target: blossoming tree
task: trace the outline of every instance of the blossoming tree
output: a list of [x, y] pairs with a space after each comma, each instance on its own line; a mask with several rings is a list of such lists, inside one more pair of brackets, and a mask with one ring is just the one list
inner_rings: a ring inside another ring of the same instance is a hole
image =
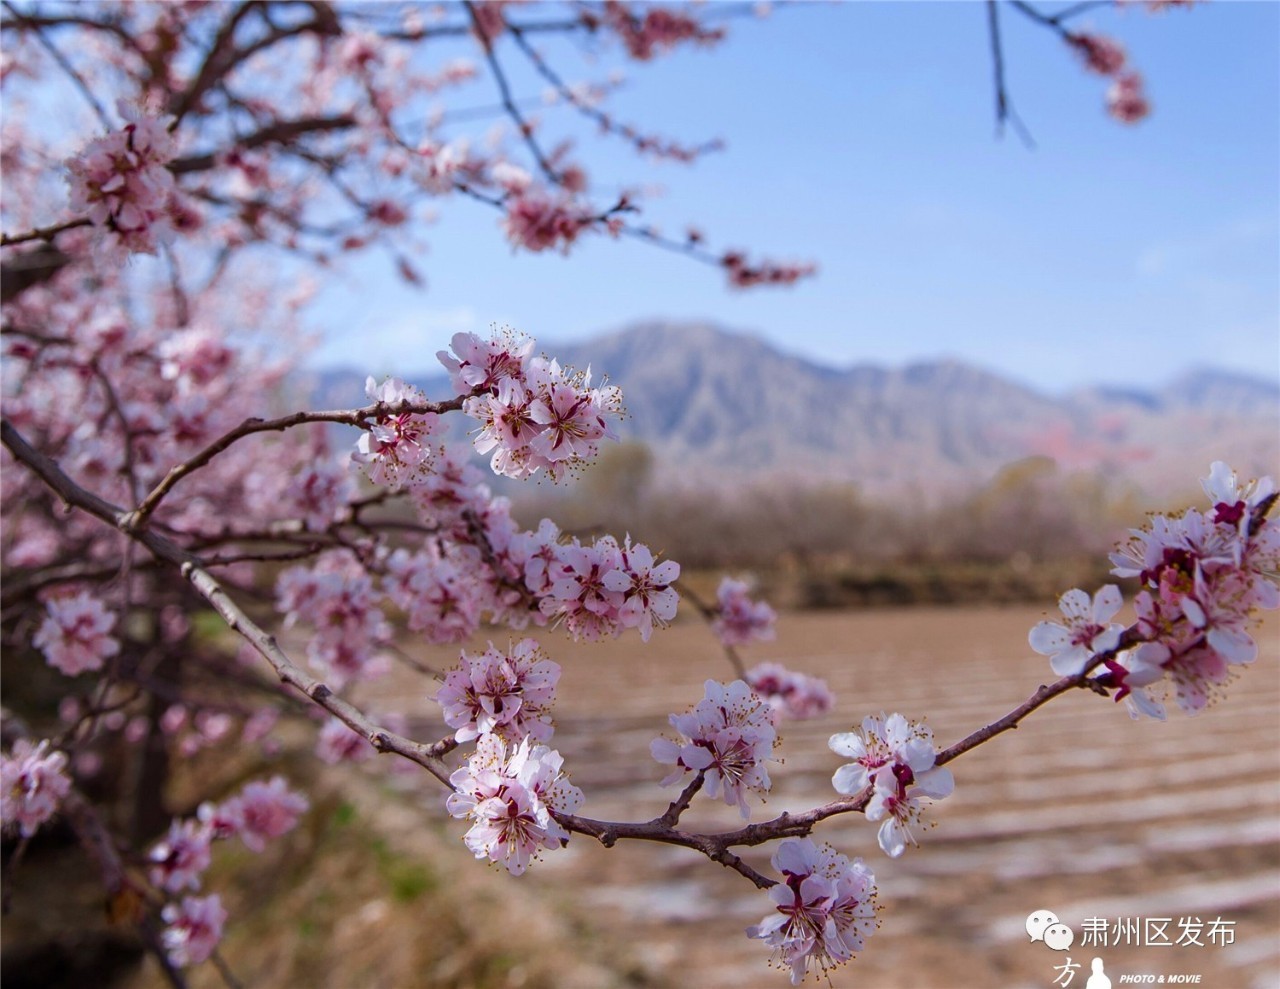
[[[708, 150], [645, 133], [604, 110], [608, 86], [570, 83], [539, 45], [545, 35], [570, 35], [591, 50], [645, 63], [680, 45], [715, 45], [742, 8], [593, 4], [340, 5], [321, 2], [4, 4], [4, 170], [3, 635], [7, 654], [39, 659], [60, 681], [57, 717], [5, 715], [0, 790], [12, 872], [42, 826], [63, 817], [94, 860], [104, 887], [176, 986], [186, 968], [214, 959], [228, 914], [204, 878], [220, 841], [260, 851], [306, 814], [309, 800], [282, 776], [252, 781], [175, 816], [161, 796], [170, 756], [269, 739], [277, 719], [314, 716], [316, 755], [328, 763], [393, 754], [432, 775], [469, 851], [517, 876], [572, 840], [651, 840], [685, 847], [765, 890], [750, 938], [763, 941], [794, 982], [850, 960], [877, 928], [877, 886], [871, 866], [812, 838], [828, 818], [864, 814], [889, 857], [916, 843], [922, 816], [958, 784], [949, 763], [1079, 688], [1124, 701], [1134, 716], [1164, 717], [1166, 696], [1190, 714], [1202, 709], [1257, 652], [1249, 631], [1258, 609], [1275, 608], [1280, 531], [1266, 519], [1277, 497], [1270, 480], [1244, 481], [1218, 462], [1204, 481], [1208, 508], [1153, 518], [1114, 555], [1115, 575], [1139, 582], [1131, 624], [1112, 622], [1124, 604], [1117, 586], [1063, 594], [1061, 622], [1037, 625], [1029, 640], [1059, 678], [1003, 717], [942, 748], [925, 724], [882, 712], [831, 738], [833, 799], [807, 811], [751, 821], [770, 782], [780, 722], [830, 711], [836, 701], [821, 681], [770, 662], [746, 669], [736, 649], [772, 634], [774, 612], [729, 578], [707, 602], [680, 585], [680, 566], [628, 537], [571, 538], [549, 520], [523, 531], [470, 454], [506, 478], [563, 477], [587, 468], [624, 411], [619, 388], [536, 353], [526, 337], [459, 334], [441, 355], [451, 394], [431, 397], [400, 379], [367, 382], [367, 405], [343, 410], [282, 411], [273, 396], [287, 392], [288, 338], [307, 299], [254, 276], [255, 259], [272, 250], [324, 266], [353, 251], [384, 248], [405, 280], [420, 280], [411, 258], [421, 203], [453, 196], [494, 212], [515, 249], [569, 251], [586, 235], [633, 236], [721, 268], [735, 287], [794, 283], [813, 267], [708, 250], [701, 234], [671, 242], [640, 223], [635, 194], [600, 199], [572, 148], [530, 117], [510, 82], [512, 61], [541, 79], [561, 106], [646, 155], [687, 161]], [[675, 618], [682, 599], [707, 619], [733, 670], [728, 680], [708, 679], [650, 748], [679, 794], [638, 823], [596, 820], [554, 743], [558, 635], [601, 643], [626, 634], [647, 642]], [[1070, 17], [1014, 2], [1007, 8], [1059, 34], [1092, 71], [1114, 78], [1110, 112], [1129, 123], [1147, 113], [1139, 79], [1114, 41], [1069, 29]], [[411, 739], [394, 711], [376, 715], [352, 702], [353, 688], [403, 661], [428, 678], [441, 715], [436, 737]], [[508, 140], [477, 145], [436, 99], [480, 74], [495, 86]], [[108, 743], [139, 766], [128, 827], [115, 826], [85, 782]], [[408, 638], [455, 645], [492, 626], [522, 633], [517, 642], [461, 653], [452, 670], [430, 671], [400, 646]], [[739, 829], [705, 834], [680, 823], [697, 799], [722, 801], [742, 815]], [[214, 614], [241, 638], [249, 666], [207, 647], [194, 623]], [[63, 134], [48, 110], [73, 99], [91, 110], [98, 132]], [[470, 418], [472, 452], [445, 441], [448, 418]], [[773, 874], [760, 873], [734, 849], [770, 846]], [[471, 56], [432, 62], [435, 46], [451, 39], [471, 45]], [[333, 423], [359, 432], [352, 449], [335, 448]], [[1000, 69], [999, 8], [990, 5], [991, 38]], [[1013, 120], [1000, 70], [997, 113]], [[270, 586], [275, 616], [255, 599]]]

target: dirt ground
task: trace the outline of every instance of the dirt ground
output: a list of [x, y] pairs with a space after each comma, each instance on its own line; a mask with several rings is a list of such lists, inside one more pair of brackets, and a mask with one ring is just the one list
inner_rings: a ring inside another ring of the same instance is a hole
[[[953, 762], [957, 792], [925, 814], [937, 822], [899, 861], [878, 851], [874, 826], [858, 816], [831, 820], [817, 833], [847, 855], [863, 855], [880, 882], [883, 926], [859, 958], [830, 977], [834, 988], [1046, 989], [1065, 980], [1084, 988], [1096, 956], [1115, 985], [1124, 975], [1191, 976], [1216, 989], [1280, 988], [1280, 638], [1274, 621], [1259, 634], [1262, 655], [1228, 690], [1228, 698], [1194, 719], [1175, 710], [1167, 723], [1132, 722], [1122, 706], [1086, 691], [1057, 700], [1008, 733]], [[943, 745], [1007, 712], [1051, 676], [1047, 661], [1029, 652], [1025, 636], [1044, 609], [936, 609], [783, 615], [776, 642], [752, 648], [747, 662], [773, 658], [826, 679], [837, 696], [836, 710], [823, 720], [785, 724], [770, 802], [753, 820], [831, 800], [830, 775], [841, 761], [826, 748], [827, 737], [880, 710], [927, 718]], [[593, 924], [639, 949], [660, 985], [708, 987], [784, 986], [787, 977], [766, 967], [767, 948], [742, 936], [771, 909], [768, 900], [740, 877], [697, 860], [688, 850], [642, 843], [606, 850], [580, 838], [523, 877], [588, 908]], [[706, 629], [691, 621], [656, 634], [648, 645], [629, 639], [601, 646], [543, 639], [563, 669], [555, 742], [587, 800], [581, 813], [602, 819], [643, 820], [659, 812], [673, 794], [654, 786], [663, 773], [648, 755], [648, 741], [666, 727], [666, 716], [697, 701], [705, 677], [730, 678]], [[1026, 915], [1044, 908], [1074, 929], [1075, 944], [1063, 952], [1029, 940]], [[736, 812], [701, 798], [684, 818], [686, 827], [735, 828]], [[751, 850], [747, 859], [767, 871], [768, 850]], [[453, 651], [440, 651], [433, 660], [449, 666]], [[441, 814], [433, 793], [427, 813]]]
[[[1280, 621], [1260, 631], [1261, 657], [1229, 687], [1227, 699], [1193, 720], [1176, 711], [1167, 723], [1132, 722], [1121, 705], [1085, 691], [1058, 699], [1006, 734], [954, 761], [956, 793], [925, 811], [936, 823], [900, 860], [890, 860], [876, 847], [876, 826], [853, 814], [825, 822], [815, 834], [847, 855], [864, 857], [879, 879], [882, 927], [855, 961], [831, 974], [832, 989], [1091, 989], [1092, 959], [1100, 958], [1113, 987], [1125, 976], [1185, 976], [1212, 989], [1278, 989], [1280, 974]], [[312, 730], [299, 727], [285, 771], [314, 799], [307, 825], [261, 857], [220, 852], [209, 885], [223, 894], [233, 914], [222, 953], [247, 989], [398, 989], [653, 986], [675, 989], [783, 989], [788, 977], [768, 967], [768, 949], [744, 936], [772, 907], [747, 881], [680, 848], [625, 842], [609, 851], [580, 836], [517, 879], [470, 859], [460, 840], [465, 827], [445, 814], [442, 788], [415, 770], [372, 778], [360, 767], [325, 769], [307, 755]], [[822, 720], [784, 724], [770, 801], [753, 820], [830, 801], [830, 776], [842, 761], [827, 749], [827, 737], [881, 711], [926, 718], [943, 746], [1009, 711], [1049, 678], [1048, 662], [1027, 648], [1026, 634], [1043, 609], [964, 607], [782, 615], [777, 641], [747, 650], [748, 664], [770, 658], [826, 679], [837, 697], [837, 708]], [[656, 816], [675, 794], [656, 785], [665, 772], [647, 753], [650, 740], [668, 728], [667, 715], [696, 703], [706, 677], [728, 680], [732, 673], [705, 626], [689, 619], [656, 634], [647, 646], [633, 636], [600, 645], [570, 643], [557, 633], [542, 633], [544, 647], [563, 666], [554, 742], [587, 799], [581, 813], [601, 819], [642, 820]], [[431, 681], [401, 670], [357, 695], [363, 706], [408, 708], [416, 738], [445, 735]], [[1024, 919], [1049, 909], [1074, 932], [1075, 943], [1063, 952], [1029, 940]], [[739, 826], [736, 811], [699, 797], [682, 820], [686, 828], [727, 829]], [[457, 661], [455, 648], [424, 651], [420, 657], [443, 669]], [[150, 961], [126, 989], [163, 985]], [[194, 973], [193, 988], [224, 984], [206, 964]], [[756, 867], [770, 872], [767, 847], [744, 852]]]

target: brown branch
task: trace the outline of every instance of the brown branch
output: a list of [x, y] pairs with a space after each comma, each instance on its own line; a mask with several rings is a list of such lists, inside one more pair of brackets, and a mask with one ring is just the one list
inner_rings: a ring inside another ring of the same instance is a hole
[[125, 530], [142, 527], [164, 498], [182, 479], [202, 467], [244, 437], [264, 432], [282, 432], [306, 423], [331, 422], [366, 428], [369, 421], [383, 415], [413, 413], [433, 413], [440, 414], [461, 409], [466, 396], [459, 396], [448, 401], [411, 403], [406, 401], [392, 405], [377, 403], [357, 409], [308, 412], [304, 411], [269, 420], [251, 417], [210, 444], [194, 456], [172, 468], [131, 514]]
[[[309, 134], [329, 132], [348, 129], [356, 126], [356, 118], [348, 113], [331, 116], [320, 116], [281, 121], [262, 128], [235, 141], [234, 148], [250, 150], [267, 145], [285, 143]], [[217, 163], [218, 152], [208, 152], [176, 159], [168, 165], [170, 171], [177, 175], [201, 172], [214, 168]]]
[[[178, 567], [183, 575], [233, 630], [246, 639], [271, 665], [278, 677], [367, 739], [380, 752], [393, 752], [418, 764], [449, 786], [449, 773], [442, 757], [457, 746], [451, 735], [430, 746], [415, 742], [374, 725], [362, 712], [334, 695], [329, 687], [295, 666], [273, 638], [251, 621], [203, 566], [202, 561], [153, 531], [130, 525], [130, 514], [76, 485], [53, 461], [31, 448], [8, 421], [0, 421], [0, 439], [15, 457], [72, 506], [89, 512], [146, 547], [158, 558]], [[684, 831], [677, 827], [679, 818], [703, 784], [700, 773], [660, 816], [645, 822], [608, 822], [556, 812], [555, 817], [568, 831], [593, 837], [608, 848], [621, 839], [653, 841], [690, 848], [744, 876], [762, 890], [777, 883], [754, 870], [729, 849], [739, 846], [754, 846], [781, 838], [808, 835], [820, 821], [841, 814], [865, 811], [872, 787], [798, 814], [784, 813], [769, 821], [746, 825], [734, 831], [711, 834]], [[1124, 631], [1114, 648], [1095, 654], [1080, 673], [1039, 688], [1028, 700], [1003, 717], [979, 729], [938, 754], [936, 764], [941, 766], [1001, 733], [1014, 728], [1033, 711], [1072, 688], [1092, 686], [1088, 673], [1121, 651], [1143, 640], [1135, 624]]]
[[8, 420], [0, 420], [0, 439], [16, 459], [30, 469], [69, 505], [87, 512], [141, 544], [159, 559], [176, 566], [183, 576], [232, 629], [248, 641], [271, 666], [281, 681], [293, 687], [362, 736], [380, 753], [393, 752], [423, 767], [447, 785], [449, 772], [441, 757], [440, 746], [427, 746], [389, 731], [373, 723], [357, 708], [333, 694], [331, 688], [294, 665], [272, 636], [259, 627], [234, 602], [215, 578], [204, 569], [202, 561], [155, 532], [131, 526], [129, 520], [131, 514], [79, 486], [52, 460], [32, 448]]
[[943, 765], [969, 750], [1008, 730], [1015, 729], [1026, 716], [1055, 697], [1075, 688], [1090, 686], [1089, 673], [1108, 659], [1144, 640], [1135, 624], [1125, 629], [1115, 647], [1093, 655], [1080, 673], [1062, 678], [1048, 686], [1042, 685], [1028, 700], [1000, 719], [976, 731], [939, 753], [935, 765]]
[[31, 24], [24, 15], [7, 0], [3, 0], [3, 8], [20, 22], [27, 22], [39, 42], [73, 83], [91, 107], [106, 130], [112, 130], [114, 125], [104, 108], [83, 76], [69, 61], [52, 42], [38, 25]]
[[556, 71], [528, 41], [522, 28], [508, 24], [508, 32], [539, 74], [554, 88], [558, 95], [585, 117], [598, 125], [603, 132], [621, 137], [629, 142], [638, 153], [666, 154], [685, 160], [691, 160], [701, 154], [723, 149], [723, 142], [717, 138], [689, 148], [679, 146], [669, 141], [664, 145], [653, 137], [647, 137], [624, 125], [620, 126], [612, 118], [578, 96]]
[[18, 235], [0, 234], [0, 247], [6, 247], [37, 240], [51, 242], [56, 235], [67, 230], [90, 225], [91, 221], [86, 218], [79, 218], [39, 228]]
[[533, 134], [533, 128], [525, 119], [516, 105], [505, 73], [497, 59], [493, 49], [492, 39], [486, 38], [472, 0], [466, 0], [465, 5], [477, 35], [481, 40], [481, 46], [500, 93], [502, 104], [511, 118], [539, 168], [547, 179], [555, 185], [560, 185], [560, 178], [543, 153]]
[[999, 21], [999, 13], [996, 0], [987, 0], [988, 24], [990, 43], [993, 64], [996, 113], [997, 135], [1001, 134], [1005, 123], [1011, 123], [1020, 138], [1028, 148], [1035, 148], [1034, 141], [1013, 108], [1006, 88], [1003, 49]]

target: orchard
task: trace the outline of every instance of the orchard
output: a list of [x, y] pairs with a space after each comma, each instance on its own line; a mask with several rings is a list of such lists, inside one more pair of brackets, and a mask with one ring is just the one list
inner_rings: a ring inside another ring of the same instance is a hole
[[[627, 397], [599, 368], [565, 367], [518, 329], [457, 333], [438, 357], [450, 387], [436, 395], [398, 377], [368, 378], [364, 405], [338, 409], [302, 408], [292, 386], [313, 284], [359, 255], [378, 255], [410, 285], [430, 281], [428, 213], [445, 202], [492, 229], [494, 251], [573, 253], [586, 240], [630, 239], [682, 255], [737, 291], [784, 291], [818, 274], [816, 259], [778, 259], [714, 242], [714, 231], [673, 237], [646, 223], [644, 191], [599, 174], [558, 127], [561, 117], [585, 121], [644, 161], [692, 162], [720, 150], [715, 140], [685, 144], [611, 112], [608, 67], [653, 62], [678, 49], [729, 45], [735, 23], [764, 13], [751, 5], [621, 3], [3, 2], [3, 632], [5, 679], [3, 738], [4, 911], [20, 912], [43, 876], [24, 859], [48, 828], [67, 827], [89, 858], [114, 920], [133, 934], [172, 986], [210, 965], [235, 987], [237, 962], [218, 947], [237, 920], [205, 873], [228, 847], [256, 854], [289, 836], [312, 808], [305, 784], [273, 771], [177, 806], [166, 783], [197, 754], [270, 753], [286, 726], [302, 726], [322, 763], [402, 762], [451, 816], [456, 840], [514, 884], [574, 843], [660, 842], [758, 889], [759, 919], [743, 931], [741, 953], [759, 955], [761, 984], [802, 983], [874, 951], [882, 907], [895, 891], [876, 882], [877, 857], [928, 855], [933, 807], [965, 786], [963, 756], [1018, 727], [1050, 703], [1088, 697], [1090, 719], [1187, 717], [1230, 695], [1254, 658], [1259, 614], [1280, 604], [1276, 487], [1219, 461], [1196, 466], [1205, 499], [1183, 511], [1140, 518], [1110, 558], [1117, 584], [1062, 590], [1059, 615], [1029, 628], [1025, 702], [958, 738], [939, 738], [918, 713], [858, 710], [805, 670], [743, 660], [744, 648], [773, 638], [776, 613], [746, 582], [726, 575], [712, 596], [685, 586], [676, 545], [659, 552], [639, 533], [573, 534], [550, 519], [523, 529], [488, 477], [571, 485], [617, 437]], [[599, 820], [557, 747], [558, 643], [593, 642], [603, 676], [621, 637], [658, 649], [677, 614], [699, 617], [724, 660], [687, 678], [688, 705], [652, 727], [653, 800], [626, 820]], [[996, 123], [1024, 135], [1005, 72], [1001, 19], [1030, 22], [1099, 83], [1099, 126], [1138, 127], [1152, 109], [1142, 76], [1117, 41], [1075, 26], [1096, 5], [972, 4], [990, 31]], [[761, 802], [785, 770], [774, 751], [788, 722], [836, 714], [849, 728], [830, 735], [830, 799], [803, 811], [767, 812]], [[439, 709], [431, 734], [411, 733], [401, 713], [361, 702], [361, 688], [396, 667], [411, 670]], [[724, 832], [686, 827], [685, 812], [702, 801], [726, 804], [742, 823]], [[494, 116], [475, 125], [450, 99], [479, 80], [490, 88]], [[830, 821], [866, 818], [867, 845], [837, 848], [823, 836]], [[455, 647], [455, 665], [436, 670], [414, 654], [414, 643]], [[549, 94], [535, 113], [512, 81], [531, 77]], [[1187, 4], [1129, 2], [1136, 17]]]

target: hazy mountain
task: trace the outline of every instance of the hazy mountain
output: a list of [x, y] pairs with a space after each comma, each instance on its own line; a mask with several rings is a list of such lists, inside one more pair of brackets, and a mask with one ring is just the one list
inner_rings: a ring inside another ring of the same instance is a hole
[[[1261, 379], [1210, 369], [1194, 371], [1155, 391], [1098, 386], [1055, 399], [980, 368], [949, 359], [890, 369], [866, 364], [839, 370], [787, 355], [761, 340], [702, 323], [657, 322], [638, 325], [585, 342], [552, 348], [562, 363], [606, 372], [622, 388], [629, 415], [619, 433], [650, 446], [663, 470], [681, 478], [739, 479], [764, 472], [782, 471], [804, 477], [855, 481], [869, 493], [892, 494], [906, 489], [935, 490], [984, 482], [1008, 462], [1035, 454], [1051, 455], [1066, 468], [1099, 470], [1131, 479], [1150, 491], [1171, 483], [1182, 489], [1219, 457], [1248, 472], [1274, 472], [1280, 465], [1280, 385]], [[316, 401], [322, 405], [345, 406], [362, 402], [363, 375], [335, 370], [318, 375]], [[406, 376], [435, 396], [448, 392], [447, 379], [434, 372], [422, 377]]]

